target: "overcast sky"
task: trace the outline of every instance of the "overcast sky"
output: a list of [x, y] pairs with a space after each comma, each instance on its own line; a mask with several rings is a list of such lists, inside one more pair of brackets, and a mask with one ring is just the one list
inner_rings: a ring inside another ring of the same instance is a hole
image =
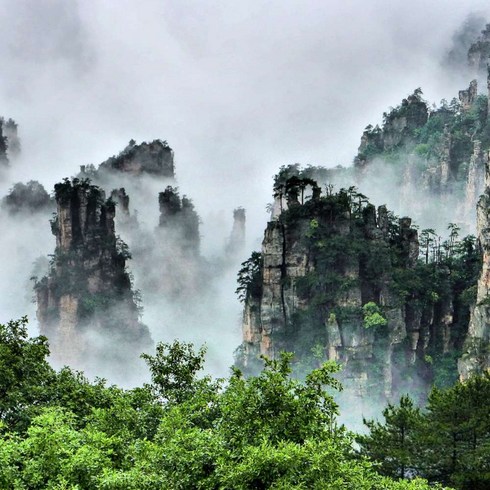
[[[0, 182], [0, 198], [15, 181], [39, 180], [51, 191], [55, 182], [77, 173], [80, 164], [98, 163], [122, 150], [131, 138], [139, 142], [158, 138], [167, 140], [175, 152], [176, 167], [181, 193], [193, 198], [202, 220], [203, 247], [207, 257], [220, 250], [231, 229], [232, 209], [241, 205], [247, 209], [248, 244], [243, 260], [259, 249], [267, 219], [266, 204], [271, 201], [272, 176], [282, 164], [349, 165], [355, 155], [364, 126], [382, 121], [382, 113], [421, 86], [428, 101], [453, 98], [472, 78], [466, 71], [444, 71], [440, 65], [451, 45], [452, 35], [472, 12], [490, 20], [489, 0], [410, 0], [307, 0], [239, 1], [173, 0], [0, 0], [0, 115], [17, 120], [22, 146], [22, 160], [13, 163], [8, 179]], [[192, 315], [182, 324], [182, 313], [145, 303], [145, 316], [155, 341], [174, 336], [176, 331], [199, 344], [207, 340], [214, 371], [223, 374], [232, 361], [232, 351], [240, 342], [240, 306], [234, 294], [234, 269], [219, 281], [216, 297], [205, 313], [189, 308]], [[29, 280], [34, 258], [52, 253], [55, 245], [48, 225], [34, 216], [30, 221], [4, 220], [1, 233], [0, 322], [28, 313], [32, 321], [35, 316]], [[157, 215], [156, 193], [138, 215]], [[163, 320], [165, 332], [153, 326]]]
[[382, 112], [421, 85], [428, 100], [451, 98], [468, 82], [463, 77], [442, 75], [438, 65], [450, 45], [452, 34], [472, 11], [490, 17], [488, 0], [383, 1], [379, 0], [224, 1], [98, 0], [1, 0], [0, 53], [2, 62], [0, 84], [0, 114], [17, 120], [24, 149], [23, 160], [13, 171], [12, 180], [40, 179], [48, 188], [59, 179], [74, 174], [82, 163], [97, 163], [122, 149], [132, 137], [138, 141], [165, 138], [175, 151], [178, 178], [182, 191], [193, 197], [205, 224], [222, 215], [231, 216], [231, 209], [241, 204], [250, 210], [251, 234], [258, 245], [266, 219], [265, 206], [270, 199], [272, 176], [281, 164], [294, 163], [332, 165], [351, 163], [363, 128], [370, 122], [380, 122]]

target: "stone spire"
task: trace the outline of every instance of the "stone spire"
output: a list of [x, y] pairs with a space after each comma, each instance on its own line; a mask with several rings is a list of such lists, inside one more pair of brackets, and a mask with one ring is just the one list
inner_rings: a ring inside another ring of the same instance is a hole
[[103, 191], [86, 180], [67, 180], [54, 186], [57, 212], [51, 223], [52, 231], [56, 238], [56, 249], [52, 259], [50, 273], [35, 284], [37, 300], [37, 315], [41, 332], [49, 338], [53, 359], [60, 364], [67, 364], [87, 370], [93, 363], [99, 367], [105, 362], [110, 369], [132, 368], [127, 349], [137, 357], [140, 353], [152, 345], [148, 328], [139, 322], [139, 313], [136, 296], [132, 290], [130, 277], [125, 269], [126, 261], [130, 256], [127, 247], [115, 234], [115, 205], [111, 199], [106, 200]]
[[473, 104], [476, 99], [478, 90], [478, 85], [477, 80], [472, 80], [468, 89], [459, 91], [459, 99], [462, 105], [463, 111], [467, 111], [471, 108]]
[[239, 207], [233, 210], [233, 225], [229, 240], [226, 246], [226, 251], [228, 255], [236, 255], [243, 251], [245, 244], [245, 234], [246, 216], [244, 208]]

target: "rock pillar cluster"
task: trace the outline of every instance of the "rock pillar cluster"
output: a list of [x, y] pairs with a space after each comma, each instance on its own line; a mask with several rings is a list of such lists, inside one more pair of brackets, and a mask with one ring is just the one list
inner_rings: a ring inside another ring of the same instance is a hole
[[[395, 348], [406, 339], [409, 326], [415, 331], [409, 334], [414, 349], [419, 348], [414, 325], [408, 325], [405, 308], [393, 290], [390, 246], [394, 241], [400, 268], [408, 269], [415, 267], [418, 255], [418, 236], [409, 218], [404, 218], [395, 224], [384, 206], [378, 208], [362, 202], [363, 196], [349, 197], [344, 191], [338, 194], [309, 201], [304, 205], [294, 204], [267, 225], [262, 246], [259, 284], [250, 288], [245, 299], [243, 318], [243, 342], [237, 353], [237, 364], [247, 371], [253, 371], [259, 364], [257, 359], [260, 354], [275, 358], [282, 351], [295, 352], [301, 362], [312, 362], [312, 349], [326, 358], [340, 362], [343, 366], [344, 382], [359, 396], [366, 395], [371, 386], [376, 386], [388, 397], [392, 392]], [[366, 327], [364, 307], [367, 303], [373, 312], [383, 311], [379, 325]]]
[[38, 307], [37, 312], [41, 333], [48, 336], [50, 340], [53, 358], [58, 362], [86, 368], [88, 362], [92, 362], [100, 366], [101, 362], [106, 361], [115, 367], [114, 363], [130, 366], [127, 357], [129, 351], [133, 356], [151, 347], [151, 339], [147, 328], [139, 322], [137, 298], [131, 287], [131, 281], [125, 267], [129, 253], [125, 244], [116, 237], [114, 224], [115, 206], [111, 199], [106, 200], [103, 191], [85, 180], [67, 180], [54, 186], [57, 212], [52, 222], [52, 231], [56, 238], [56, 247], [49, 274], [37, 282], [35, 287]]

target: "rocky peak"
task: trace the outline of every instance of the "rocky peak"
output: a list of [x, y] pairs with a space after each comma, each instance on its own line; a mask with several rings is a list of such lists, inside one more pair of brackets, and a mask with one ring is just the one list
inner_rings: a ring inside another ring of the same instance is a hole
[[421, 89], [416, 89], [413, 94], [402, 100], [402, 103], [388, 113], [383, 114], [384, 121], [381, 129], [379, 126], [367, 126], [361, 138], [361, 141], [355, 163], [358, 166], [363, 166], [375, 156], [385, 151], [390, 151], [413, 140], [415, 130], [419, 129], [427, 123], [429, 112], [427, 105], [422, 99], [421, 94]]
[[4, 122], [0, 121], [0, 166], [4, 166], [4, 167], [8, 166], [8, 161], [7, 150], [8, 146], [7, 142], [7, 138], [4, 134], [4, 130], [3, 123]]
[[[37, 313], [41, 332], [50, 338], [53, 358], [57, 361], [90, 370], [93, 364], [100, 366], [106, 362], [109, 369], [112, 362], [126, 372], [131, 369], [131, 360], [126, 357], [128, 352], [135, 352], [135, 356], [151, 346], [151, 339], [147, 328], [139, 322], [137, 299], [132, 289], [130, 278], [125, 268], [126, 262], [130, 255], [126, 245], [116, 236], [114, 222], [116, 207], [111, 199], [106, 200], [103, 191], [86, 180], [74, 179], [55, 184], [57, 212], [52, 222], [52, 231], [56, 238], [56, 248], [48, 275], [35, 283], [38, 309]], [[105, 346], [109, 343], [113, 346], [109, 351]]]
[[99, 188], [90, 184], [90, 180], [66, 179], [62, 183], [55, 184], [55, 197], [57, 205], [57, 215], [53, 223], [52, 229], [57, 241], [57, 247], [64, 252], [75, 250], [94, 244], [94, 240], [101, 243], [104, 239], [115, 240], [114, 222], [115, 212], [115, 206], [112, 200], [105, 200], [105, 193]]
[[1, 206], [12, 214], [23, 212], [35, 213], [49, 211], [54, 207], [53, 202], [46, 190], [38, 181], [30, 181], [25, 184], [20, 182], [15, 184], [14, 185], [9, 192], [2, 200]]
[[126, 192], [125, 188], [121, 188], [115, 189], [111, 192], [111, 198], [119, 207], [121, 213], [125, 215], [129, 215], [129, 205], [130, 199]]
[[18, 125], [13, 119], [9, 118], [8, 120], [3, 122], [3, 128], [4, 136], [7, 138], [8, 152], [10, 158], [16, 158], [20, 154], [21, 148], [20, 144], [20, 140], [18, 136]]
[[[449, 103], [443, 99], [440, 106], [429, 110], [421, 99], [419, 90], [396, 108], [385, 114], [383, 127], [369, 125], [365, 128], [354, 164], [354, 183], [362, 190], [374, 189], [378, 199], [388, 200], [390, 207], [414, 217], [423, 226], [434, 226], [434, 223], [457, 222], [463, 223], [467, 232], [473, 230], [475, 198], [482, 192], [484, 167], [490, 145], [488, 96], [477, 93], [477, 81], [473, 80], [467, 89], [459, 91], [459, 100], [453, 98]], [[331, 173], [330, 180], [340, 186], [352, 185], [351, 172], [347, 169], [335, 175]], [[392, 196], [383, 197], [377, 190], [385, 185], [387, 178], [391, 180], [397, 190]], [[412, 118], [412, 130], [408, 130], [403, 112], [410, 106], [419, 107], [414, 112], [420, 116]], [[488, 81], [490, 95], [490, 77]], [[426, 121], [420, 127], [415, 126]]]
[[240, 207], [233, 210], [233, 224], [231, 233], [228, 242], [226, 246], [226, 250], [227, 254], [237, 255], [242, 251], [245, 245], [245, 235], [246, 219], [245, 208]]
[[462, 109], [464, 111], [468, 111], [473, 105], [476, 99], [478, 92], [478, 84], [477, 80], [472, 80], [468, 89], [459, 91], [459, 99], [461, 103]]
[[200, 245], [199, 217], [191, 200], [184, 195], [181, 199], [177, 187], [168, 186], [165, 190], [159, 194], [159, 205], [160, 211], [159, 226], [160, 230], [166, 230], [166, 232], [172, 235], [173, 239], [184, 250], [192, 251], [198, 254]]
[[401, 252], [400, 256], [405, 263], [407, 267], [413, 267], [416, 265], [419, 255], [419, 250], [418, 233], [416, 229], [412, 227], [412, 220], [408, 217], [404, 217], [399, 220]]
[[[384, 206], [375, 207], [354, 186], [334, 193], [332, 186], [326, 186], [326, 194], [316, 193], [303, 200], [293, 189], [293, 197], [267, 225], [260, 255], [255, 251], [239, 272], [239, 294], [244, 303], [242, 330], [243, 341], [237, 352], [237, 364], [247, 372], [254, 372], [259, 354], [274, 357], [283, 350], [295, 352], [299, 371], [305, 366], [329, 358], [343, 364], [342, 379], [347, 391], [361, 403], [363, 398], [373, 400], [374, 394], [389, 399], [404, 391], [428, 389], [433, 379], [457, 379], [456, 355], [460, 353], [469, 318], [469, 304], [478, 266], [472, 236], [458, 242], [456, 228], [445, 243], [431, 230], [422, 230], [420, 236], [409, 217], [397, 218]], [[275, 197], [312, 171], [291, 166], [283, 168], [275, 180]]]
[[175, 179], [174, 166], [174, 153], [166, 141], [159, 140], [155, 140], [149, 143], [145, 142], [138, 144], [132, 139], [125, 149], [116, 156], [115, 155], [99, 165], [99, 171], [111, 171], [122, 172], [134, 175], [148, 174], [171, 179]]
[[[253, 370], [258, 354], [274, 357], [282, 350], [294, 351], [301, 362], [307, 362], [316, 344], [328, 357], [344, 364], [347, 384], [363, 386], [362, 391], [371, 383], [378, 383], [386, 393], [391, 393], [392, 374], [384, 368], [376, 380], [369, 373], [373, 355], [382, 367], [391, 356], [394, 345], [402, 342], [406, 335], [403, 309], [390, 288], [392, 253], [397, 256], [397, 267], [411, 268], [418, 254], [418, 236], [408, 217], [396, 222], [384, 205], [377, 209], [367, 202], [367, 198], [352, 188], [335, 193], [330, 190], [323, 198], [320, 193], [302, 203], [294, 191], [288, 207], [275, 219], [267, 224], [261, 252], [242, 264], [240, 290], [245, 301], [243, 319], [243, 342], [238, 352], [237, 363], [247, 371]], [[385, 332], [389, 342], [376, 346], [377, 331], [367, 329], [363, 322], [363, 306], [369, 303], [383, 318], [383, 324], [378, 333]]]

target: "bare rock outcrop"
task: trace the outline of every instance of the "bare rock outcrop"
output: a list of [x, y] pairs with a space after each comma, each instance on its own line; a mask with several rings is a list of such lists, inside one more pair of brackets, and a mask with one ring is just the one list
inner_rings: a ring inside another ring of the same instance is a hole
[[468, 89], [459, 91], [459, 99], [461, 103], [463, 111], [467, 111], [471, 108], [475, 101], [477, 96], [478, 91], [478, 87], [477, 80], [472, 80]]
[[106, 200], [103, 191], [86, 180], [67, 180], [54, 186], [57, 212], [51, 223], [52, 231], [56, 238], [56, 249], [52, 260], [49, 274], [38, 281], [35, 286], [38, 308], [37, 313], [41, 332], [50, 339], [52, 355], [56, 362], [90, 370], [95, 365], [104, 373], [110, 368], [125, 374], [133, 368], [132, 360], [141, 352], [151, 347], [152, 342], [147, 328], [139, 320], [137, 296], [132, 290], [130, 278], [125, 268], [126, 261], [130, 256], [126, 245], [115, 235], [115, 204], [111, 199]]
[[10, 118], [7, 120], [0, 116], [0, 165], [5, 167], [9, 165], [9, 161], [18, 157], [21, 149], [20, 142], [18, 135], [18, 125], [14, 120]]
[[[325, 195], [311, 178], [311, 168], [283, 167], [275, 179], [276, 210], [266, 228], [261, 253], [255, 252], [243, 264], [238, 276], [238, 293], [243, 302], [242, 343], [236, 353], [236, 364], [247, 373], [254, 372], [260, 367], [259, 355], [276, 358], [282, 350], [295, 353], [297, 374], [329, 358], [342, 364], [342, 380], [346, 392], [360, 403], [367, 399], [366, 409], [376, 400], [392, 400], [407, 390], [425, 397], [431, 384], [447, 385], [458, 379], [457, 359], [461, 354], [467, 333], [474, 288], [480, 264], [473, 236], [458, 239], [458, 226], [452, 223], [450, 238], [444, 242], [430, 229], [419, 232], [408, 217], [398, 218], [384, 206], [375, 207], [354, 187], [335, 192], [327, 185]], [[482, 157], [481, 152], [475, 150], [475, 159]]]
[[463, 354], [458, 364], [461, 379], [467, 379], [471, 374], [478, 373], [490, 369], [490, 171], [489, 160], [487, 154], [486, 164], [485, 191], [478, 201], [477, 210], [477, 219], [478, 241], [482, 256], [482, 267], [477, 286], [476, 304], [472, 311], [468, 331], [463, 349]]
[[245, 245], [246, 221], [246, 213], [244, 208], [240, 207], [233, 210], [233, 224], [231, 233], [225, 248], [225, 251], [227, 255], [232, 257], [237, 256], [242, 253]]
[[[344, 367], [344, 382], [356, 395], [363, 396], [375, 385], [388, 397], [393, 391], [393, 356], [396, 346], [405, 341], [410, 326], [412, 338], [420, 329], [411, 324], [407, 326], [406, 310], [393, 291], [391, 265], [392, 243], [396, 242], [398, 266], [407, 269], [414, 267], [419, 253], [417, 232], [406, 217], [396, 224], [384, 206], [377, 209], [367, 203], [364, 196], [351, 192], [342, 191], [322, 198], [318, 195], [302, 204], [286, 196], [287, 208], [266, 226], [261, 254], [256, 254], [243, 265], [241, 276], [249, 284], [244, 297], [243, 342], [237, 352], [237, 364], [246, 371], [254, 371], [259, 354], [274, 358], [282, 351], [295, 351], [300, 363], [311, 362], [312, 348], [326, 358], [340, 362]], [[380, 323], [373, 328], [366, 326], [364, 308], [366, 304], [382, 313]], [[413, 338], [414, 350], [419, 349], [418, 339]]]

